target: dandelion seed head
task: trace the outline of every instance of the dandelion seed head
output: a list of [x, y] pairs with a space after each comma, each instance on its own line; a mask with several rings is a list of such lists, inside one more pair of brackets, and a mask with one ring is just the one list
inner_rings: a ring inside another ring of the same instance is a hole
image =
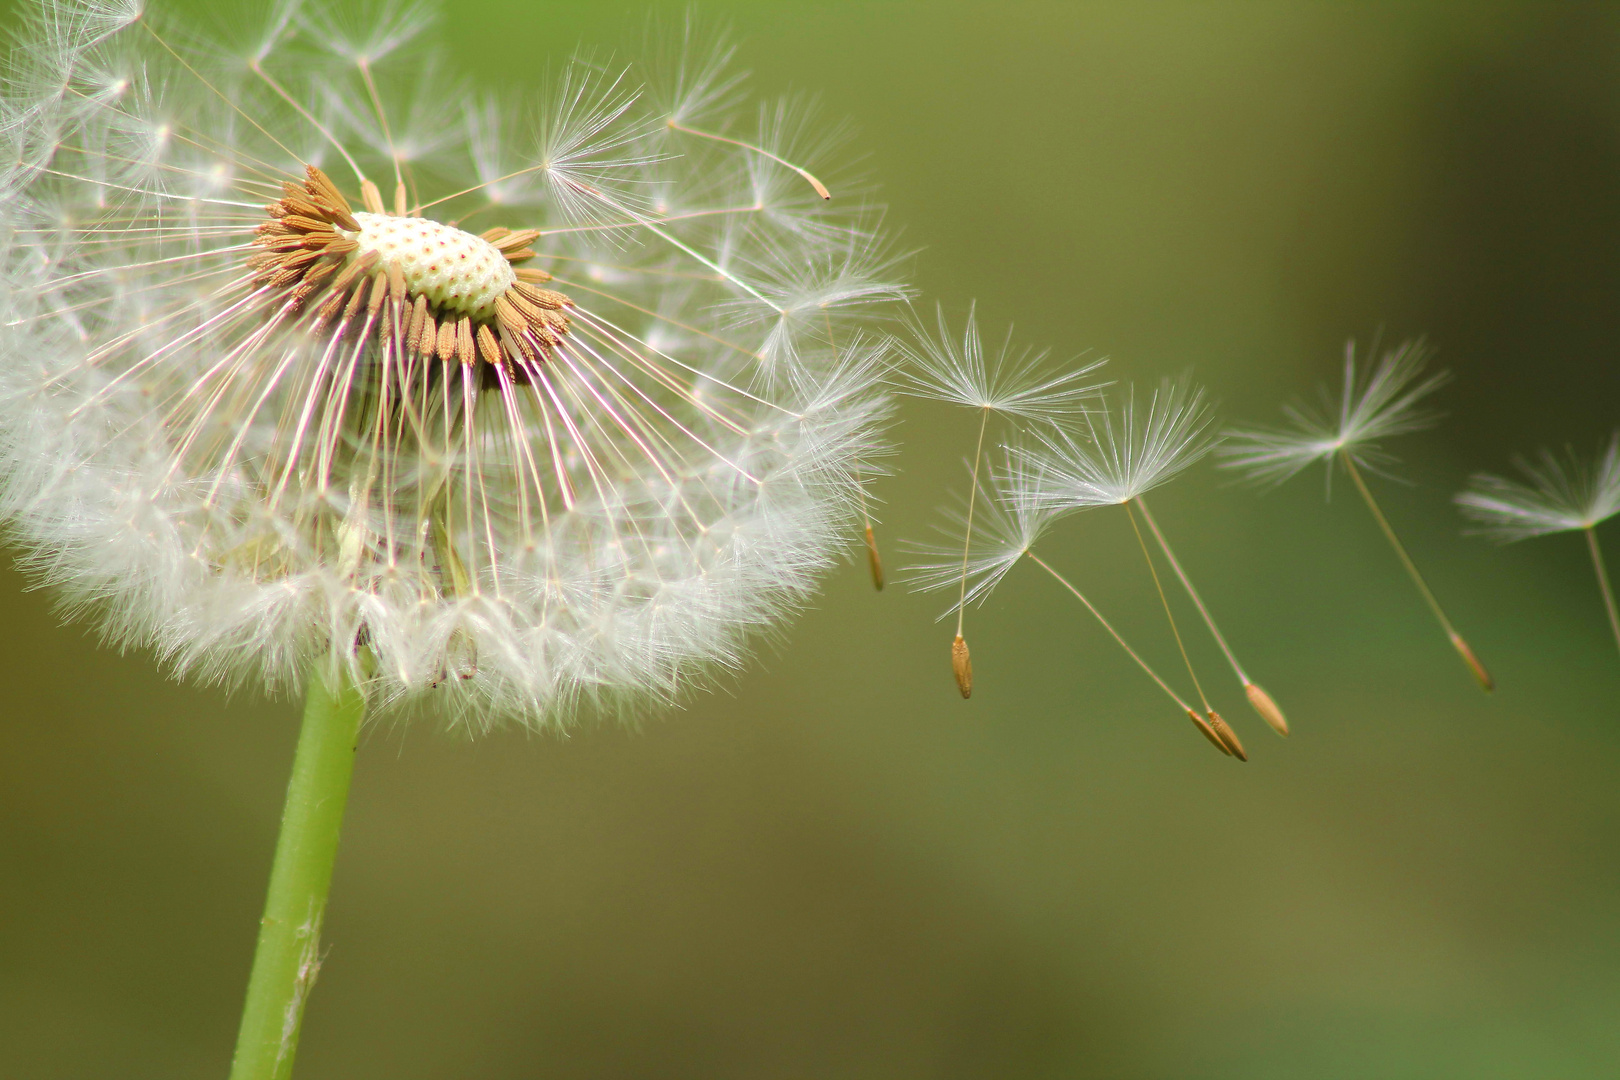
[[1324, 387], [1320, 409], [1291, 405], [1283, 409], [1291, 424], [1281, 429], [1243, 429], [1230, 431], [1219, 450], [1223, 467], [1242, 470], [1258, 483], [1281, 484], [1315, 462], [1331, 463], [1341, 453], [1368, 471], [1384, 473], [1394, 459], [1379, 446], [1382, 440], [1428, 428], [1438, 421], [1439, 414], [1421, 407], [1422, 401], [1450, 379], [1446, 372], [1423, 372], [1432, 352], [1421, 340], [1410, 340], [1384, 353], [1366, 376], [1358, 375], [1354, 341], [1347, 343], [1342, 384], [1336, 400]]
[[[677, 699], [684, 689], [742, 663], [748, 636], [771, 629], [839, 555], [861, 500], [862, 462], [880, 454], [887, 346], [867, 329], [884, 299], [901, 296], [874, 211], [765, 183], [758, 151], [673, 128], [668, 102], [685, 97], [689, 114], [769, 142], [740, 103], [727, 48], [689, 55], [676, 90], [645, 91], [640, 73], [584, 58], [562, 68], [540, 105], [526, 113], [472, 94], [434, 58], [427, 6], [387, 2], [347, 14], [280, 2], [221, 44], [130, 3], [41, 0], [7, 69], [0, 130], [14, 151], [0, 191], [0, 328], [9, 362], [0, 373], [0, 508], [40, 574], [121, 643], [151, 646], [178, 672], [288, 686], [320, 658], [343, 661], [379, 703], [432, 706], [474, 727], [510, 716], [541, 725]], [[788, 314], [809, 297], [820, 318]]]
[[1515, 463], [1525, 479], [1520, 480], [1482, 473], [1471, 478], [1469, 488], [1455, 497], [1464, 515], [1479, 524], [1478, 532], [1504, 543], [1565, 531], [1592, 528], [1620, 512], [1620, 433], [1616, 433], [1595, 460], [1584, 459], [1570, 449], [1563, 458], [1544, 448], [1534, 459], [1517, 459]]

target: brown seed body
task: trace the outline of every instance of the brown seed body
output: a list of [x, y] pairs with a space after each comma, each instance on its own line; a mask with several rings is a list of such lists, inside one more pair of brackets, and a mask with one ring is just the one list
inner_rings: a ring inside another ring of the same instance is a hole
[[1189, 707], [1186, 712], [1190, 719], [1211, 744], [1226, 756], [1232, 756], [1232, 750], [1217, 733], [1210, 723]]
[[1254, 683], [1244, 683], [1245, 692], [1252, 707], [1278, 734], [1286, 737], [1290, 733], [1286, 718], [1274, 701], [1264, 690]]
[[973, 677], [969, 649], [963, 637], [959, 634], [954, 637], [951, 648], [951, 664], [956, 683], [962, 697], [966, 699], [971, 696]]
[[1230, 754], [1245, 762], [1249, 759], [1237, 735], [1227, 722], [1211, 709], [1208, 713], [1209, 724]]
[[1469, 668], [1484, 691], [1489, 692], [1494, 690], [1495, 685], [1492, 677], [1468, 645], [1460, 635], [1454, 632], [1449, 636], [1452, 644]]
[[875, 539], [874, 529], [870, 524], [865, 527], [865, 536], [871, 574], [875, 590], [882, 591], [884, 587], [884, 572], [880, 554]]

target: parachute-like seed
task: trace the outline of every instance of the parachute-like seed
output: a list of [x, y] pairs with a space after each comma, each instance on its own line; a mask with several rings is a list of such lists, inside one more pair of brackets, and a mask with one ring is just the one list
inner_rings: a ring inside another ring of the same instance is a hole
[[1384, 473], [1394, 460], [1379, 444], [1388, 437], [1423, 430], [1439, 419], [1436, 413], [1419, 408], [1423, 400], [1450, 379], [1446, 372], [1424, 373], [1430, 351], [1422, 341], [1407, 341], [1383, 354], [1368, 375], [1358, 375], [1354, 341], [1347, 344], [1338, 400], [1324, 390], [1325, 410], [1313, 412], [1296, 406], [1284, 407], [1291, 425], [1288, 429], [1249, 429], [1229, 432], [1219, 452], [1228, 459], [1223, 466], [1243, 470], [1257, 483], [1280, 484], [1317, 461], [1326, 464], [1330, 483], [1335, 462], [1342, 466], [1442, 630], [1484, 691], [1494, 690], [1494, 680], [1454, 626], [1368, 487], [1362, 472]]
[[1575, 530], [1583, 532], [1612, 633], [1620, 648], [1620, 615], [1597, 534], [1597, 526], [1620, 513], [1620, 433], [1615, 434], [1595, 461], [1581, 460], [1572, 449], [1564, 460], [1544, 448], [1535, 460], [1517, 459], [1516, 463], [1526, 480], [1520, 481], [1482, 473], [1472, 477], [1469, 489], [1454, 497], [1465, 515], [1482, 526], [1476, 531], [1502, 543]]

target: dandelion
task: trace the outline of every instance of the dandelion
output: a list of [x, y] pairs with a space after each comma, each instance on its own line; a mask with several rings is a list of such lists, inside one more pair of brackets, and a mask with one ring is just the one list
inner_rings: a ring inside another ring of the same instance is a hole
[[880, 452], [885, 344], [863, 330], [884, 300], [901, 297], [873, 212], [837, 199], [838, 176], [797, 163], [815, 128], [802, 109], [763, 107], [754, 133], [724, 44], [680, 54], [664, 81], [581, 59], [564, 68], [543, 105], [525, 116], [448, 78], [424, 35], [430, 11], [389, 3], [342, 15], [284, 1], [240, 41], [209, 42], [128, 0], [39, 0], [12, 55], [0, 115], [7, 156], [0, 188], [0, 341], [0, 507], [40, 573], [120, 644], [151, 645], [179, 673], [308, 689], [308, 702], [233, 1077], [286, 1075], [318, 955], [318, 935], [357, 729], [367, 708], [432, 709], [469, 728], [511, 717], [540, 727], [670, 702], [713, 672], [740, 664], [749, 635], [774, 624], [812, 590], [863, 502], [860, 465]]
[[1494, 681], [1467, 643], [1456, 630], [1364, 481], [1362, 470], [1386, 475], [1394, 460], [1380, 445], [1384, 439], [1425, 429], [1438, 421], [1438, 414], [1420, 407], [1423, 400], [1450, 379], [1446, 372], [1424, 373], [1430, 350], [1420, 341], [1409, 341], [1383, 354], [1369, 375], [1358, 378], [1354, 342], [1347, 343], [1342, 386], [1336, 405], [1324, 389], [1322, 413], [1293, 406], [1284, 407], [1292, 427], [1279, 430], [1243, 430], [1231, 432], [1220, 452], [1229, 459], [1223, 465], [1246, 471], [1252, 479], [1265, 484], [1280, 484], [1317, 461], [1327, 465], [1330, 482], [1334, 461], [1342, 465], [1451, 643], [1484, 690], [1494, 690]]
[[937, 336], [918, 323], [913, 326], [914, 342], [901, 346], [911, 365], [901, 373], [901, 392], [977, 410], [980, 417], [973, 458], [958, 586], [957, 627], [951, 646], [952, 670], [963, 699], [971, 696], [972, 680], [970, 654], [963, 634], [974, 512], [980, 489], [979, 474], [990, 417], [1042, 425], [1061, 425], [1085, 416], [1085, 401], [1098, 393], [1102, 384], [1087, 380], [1105, 361], [1095, 361], [1063, 372], [1049, 372], [1047, 351], [1013, 350], [1010, 329], [999, 350], [986, 352], [978, 327], [975, 308], [970, 307], [960, 345], [956, 343], [941, 308], [936, 311]]
[[1544, 448], [1535, 460], [1515, 460], [1527, 481], [1513, 480], [1490, 474], [1477, 474], [1468, 488], [1455, 499], [1466, 516], [1482, 525], [1478, 531], [1502, 543], [1575, 530], [1583, 531], [1611, 628], [1620, 648], [1620, 617], [1596, 533], [1596, 526], [1620, 512], [1620, 432], [1615, 433], [1597, 461], [1590, 463], [1570, 451], [1564, 460]]
[[[909, 568], [909, 582], [922, 592], [958, 588], [963, 562], [957, 554], [959, 547], [967, 550], [966, 575], [968, 586], [940, 618], [959, 613], [964, 603], [982, 603], [1013, 568], [1025, 557], [1041, 568], [1081, 603], [1141, 670], [1184, 712], [1212, 744], [1224, 754], [1248, 760], [1241, 743], [1226, 721], [1207, 709], [1207, 718], [1187, 704], [1126, 640], [1070, 579], [1034, 551], [1034, 545], [1045, 536], [1051, 525], [1074, 509], [1050, 499], [1050, 475], [1031, 464], [1039, 459], [1024, 446], [1005, 447], [1001, 467], [990, 472], [988, 483], [970, 467], [970, 482], [978, 486], [977, 497], [964, 500], [962, 507], [947, 511], [948, 524], [942, 530], [952, 543], [914, 545], [921, 559]], [[970, 527], [968, 513], [971, 505], [980, 507], [976, 526]]]
[[1201, 389], [1184, 379], [1164, 382], [1150, 396], [1144, 413], [1132, 386], [1117, 409], [1105, 407], [1088, 416], [1084, 439], [1065, 433], [1043, 439], [1043, 446], [1023, 452], [1046, 479], [1045, 489], [1037, 496], [1057, 510], [1077, 510], [1116, 504], [1125, 508], [1180, 652], [1207, 715], [1219, 719], [1203, 690], [1185, 648], [1155, 564], [1136, 519], [1138, 511], [1239, 678], [1255, 710], [1280, 734], [1287, 734], [1286, 720], [1271, 698], [1247, 677], [1146, 505], [1144, 494], [1172, 479], [1207, 454], [1213, 445], [1208, 430], [1212, 416]]

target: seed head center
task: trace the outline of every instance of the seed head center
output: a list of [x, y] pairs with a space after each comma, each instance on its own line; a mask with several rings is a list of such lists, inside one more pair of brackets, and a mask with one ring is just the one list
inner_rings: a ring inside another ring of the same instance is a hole
[[348, 258], [356, 262], [374, 252], [383, 268], [397, 267], [411, 295], [424, 295], [436, 307], [487, 321], [495, 316], [496, 302], [518, 278], [503, 252], [487, 240], [454, 227], [425, 218], [358, 212], [352, 214], [360, 229], [348, 234], [359, 246]]

